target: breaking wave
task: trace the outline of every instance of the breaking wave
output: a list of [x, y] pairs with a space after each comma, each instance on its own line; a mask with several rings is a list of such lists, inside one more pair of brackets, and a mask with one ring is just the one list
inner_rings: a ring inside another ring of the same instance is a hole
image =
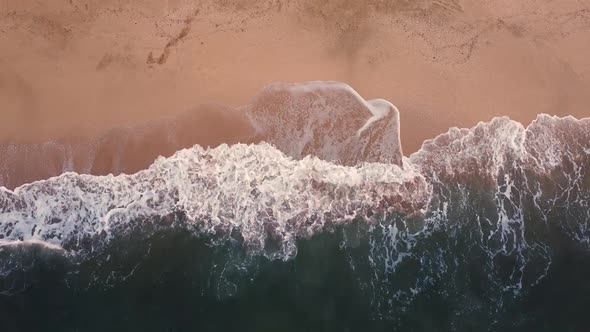
[[[214, 308], [213, 302], [229, 311], [274, 310], [272, 305], [236, 306], [234, 302], [257, 290], [262, 298], [276, 280], [283, 280], [288, 304], [305, 305], [307, 300], [288, 290], [290, 286], [304, 291], [324, 289], [327, 298], [342, 302], [331, 309], [338, 318], [353, 309], [368, 330], [393, 328], [420, 330], [497, 330], [559, 326], [566, 318], [574, 329], [583, 325], [583, 319], [569, 317], [543, 318], [544, 310], [560, 310], [555, 304], [538, 305], [544, 291], [567, 279], [588, 277], [590, 272], [583, 264], [590, 261], [590, 119], [561, 118], [542, 115], [526, 127], [505, 117], [467, 129], [453, 129], [424, 143], [420, 151], [402, 158], [399, 136], [399, 114], [394, 105], [382, 100], [366, 101], [345, 84], [316, 82], [294, 85], [276, 84], [267, 88], [242, 110], [253, 125], [246, 143], [204, 148], [197, 145], [158, 159], [146, 169], [133, 174], [97, 176], [69, 172], [12, 189], [0, 188], [0, 291], [14, 295], [40, 277], [31, 278], [41, 261], [55, 267], [52, 271], [65, 281], [64, 289], [124, 289], [126, 283], [142, 280], [167, 283], [151, 275], [175, 266], [169, 259], [179, 261], [191, 281], [179, 279], [198, 296], [182, 303]], [[587, 304], [588, 290], [573, 296], [575, 307]], [[334, 331], [356, 323], [344, 320], [333, 326]], [[165, 259], [167, 249], [182, 255]], [[321, 315], [315, 327], [332, 320]], [[252, 328], [262, 326], [243, 319]], [[515, 312], [527, 313], [515, 318]], [[327, 285], [322, 279], [333, 278]]]

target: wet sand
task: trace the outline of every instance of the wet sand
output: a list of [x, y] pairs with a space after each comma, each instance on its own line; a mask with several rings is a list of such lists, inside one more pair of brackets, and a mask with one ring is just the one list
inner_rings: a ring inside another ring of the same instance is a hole
[[[450, 0], [424, 1], [333, 0], [329, 1], [302, 0], [284, 1], [225, 0], [221, 1], [147, 0], [138, 1], [58, 0], [39, 2], [28, 0], [6, 0], [0, 6], [0, 141], [41, 142], [58, 137], [99, 135], [113, 127], [132, 125], [185, 112], [207, 103], [235, 106], [246, 104], [265, 85], [278, 81], [338, 80], [351, 84], [364, 98], [384, 98], [397, 105], [401, 113], [401, 139], [406, 154], [416, 151], [425, 139], [431, 138], [453, 126], [466, 127], [502, 114], [527, 124], [539, 113], [585, 117], [590, 113], [590, 1], [564, 1], [500, 0], [491, 2]], [[233, 141], [231, 131], [219, 135], [216, 141]]]

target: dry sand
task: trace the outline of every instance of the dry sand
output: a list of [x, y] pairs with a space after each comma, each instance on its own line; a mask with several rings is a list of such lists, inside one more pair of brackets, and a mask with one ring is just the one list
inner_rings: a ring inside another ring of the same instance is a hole
[[117, 125], [128, 125], [179, 113], [210, 102], [226, 105], [243, 105], [265, 85], [275, 81], [338, 80], [348, 83], [366, 98], [385, 98], [398, 106], [401, 112], [402, 142], [406, 153], [417, 150], [423, 141], [453, 126], [468, 127], [494, 116], [505, 115], [526, 123], [541, 113], [582, 117], [590, 114], [590, 0], [476, 0], [274, 0], [270, 1], [236, 0], [189, 1], [185, 0], [45, 0], [0, 0], [0, 142], [8, 140], [41, 141], [64, 135], [95, 135]]

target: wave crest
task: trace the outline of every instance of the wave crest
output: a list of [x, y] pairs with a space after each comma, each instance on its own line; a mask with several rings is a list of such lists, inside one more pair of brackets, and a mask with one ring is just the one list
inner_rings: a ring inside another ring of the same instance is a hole
[[201, 233], [215, 233], [230, 234], [235, 230], [239, 231], [248, 247], [257, 252], [263, 251], [269, 238], [280, 243], [281, 257], [288, 257], [295, 252], [294, 240], [300, 237], [307, 237], [319, 231], [356, 218], [369, 219], [393, 213], [409, 215], [423, 213], [429, 200], [429, 187], [422, 176], [410, 168], [384, 164], [367, 164], [356, 167], [339, 166], [313, 157], [307, 157], [299, 161], [290, 158], [268, 144], [252, 145], [239, 144], [206, 150], [198, 146], [178, 152], [170, 158], [160, 158], [148, 169], [132, 175], [108, 176], [101, 177], [68, 173], [55, 178], [22, 186], [12, 191], [4, 189], [0, 192], [2, 229], [1, 234], [4, 241], [18, 241], [39, 240], [61, 246], [70, 251], [86, 250], [90, 239], [108, 238], [113, 230], [126, 231], [133, 221], [164, 217], [178, 213], [185, 214], [191, 227], [195, 227]]

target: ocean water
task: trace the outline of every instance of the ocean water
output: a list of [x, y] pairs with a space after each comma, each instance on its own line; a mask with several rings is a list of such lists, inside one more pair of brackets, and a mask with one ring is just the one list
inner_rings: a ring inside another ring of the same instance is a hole
[[[404, 158], [399, 141], [399, 113], [396, 107], [383, 100], [365, 101], [345, 84], [315, 82], [297, 85], [272, 85], [243, 110], [256, 129], [257, 138], [245, 143], [206, 148], [197, 145], [155, 160], [151, 166], [132, 174], [99, 176], [72, 172], [73, 162], [53, 163], [58, 176], [8, 189], [0, 187], [0, 331], [565, 331], [589, 330], [590, 280], [590, 119], [541, 115], [527, 126], [504, 117], [481, 123], [470, 129], [454, 128], [425, 143], [419, 151]], [[18, 182], [5, 166], [4, 183]]]

